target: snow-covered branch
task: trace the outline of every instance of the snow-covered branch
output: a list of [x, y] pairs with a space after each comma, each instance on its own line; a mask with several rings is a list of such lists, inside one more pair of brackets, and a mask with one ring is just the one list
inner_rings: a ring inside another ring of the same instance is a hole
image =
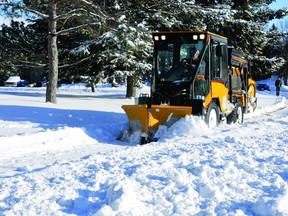
[[74, 17], [79, 17], [83, 15], [84, 14], [86, 14], [92, 17], [97, 17], [95, 18], [101, 19], [105, 18], [105, 19], [108, 17], [102, 17], [104, 16], [97, 14], [99, 13], [94, 13], [83, 8], [77, 8], [79, 9], [72, 10], [64, 14], [58, 16], [53, 19], [57, 20], [64, 19], [68, 19]]
[[32, 13], [44, 19], [48, 19], [49, 17], [49, 15], [41, 13], [41, 12], [31, 9], [27, 7], [25, 7], [24, 10], [28, 12]]
[[77, 8], [79, 9], [75, 9], [68, 12], [64, 14], [60, 15], [54, 18], [57, 20], [61, 19], [65, 19], [70, 18], [76, 16], [81, 16], [84, 12], [87, 13], [87, 10], [86, 10], [82, 8]]
[[97, 11], [99, 17], [101, 14], [102, 18], [106, 18], [107, 17], [105, 13], [103, 13], [103, 12], [99, 6], [87, 0], [78, 0], [81, 2], [89, 6], [95, 10]]
[[7, 0], [0, 2], [0, 5], [8, 5], [8, 6], [12, 4], [11, 1]]
[[12, 7], [14, 9], [24, 11], [35, 14], [35, 15], [39, 16], [44, 19], [47, 19], [49, 16], [46, 14], [44, 14], [36, 10], [34, 10], [22, 4], [17, 4], [19, 3], [11, 2], [10, 0], [7, 0], [0, 2], [0, 6], [5, 6]]

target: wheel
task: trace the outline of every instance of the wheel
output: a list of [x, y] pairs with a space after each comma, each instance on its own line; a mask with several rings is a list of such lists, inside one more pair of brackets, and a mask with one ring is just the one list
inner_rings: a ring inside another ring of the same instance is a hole
[[219, 122], [219, 111], [218, 107], [215, 102], [212, 102], [208, 109], [206, 116], [206, 122], [209, 128], [214, 128], [218, 126]]
[[148, 143], [146, 137], [141, 136], [140, 139], [140, 145], [143, 145]]
[[237, 123], [237, 122], [241, 124], [242, 122], [243, 124], [243, 117], [244, 117], [242, 104], [240, 100], [239, 99], [235, 105], [235, 107], [229, 116], [227, 116], [227, 124], [236, 123]]

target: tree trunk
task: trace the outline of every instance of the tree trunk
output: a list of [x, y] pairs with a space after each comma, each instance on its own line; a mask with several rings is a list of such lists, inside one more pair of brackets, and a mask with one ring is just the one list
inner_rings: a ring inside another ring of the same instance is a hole
[[56, 104], [57, 102], [56, 93], [57, 95], [58, 74], [58, 57], [57, 38], [57, 34], [56, 36], [57, 28], [57, 22], [55, 18], [57, 9], [57, 4], [55, 0], [49, 0], [49, 9], [48, 30], [48, 49], [49, 67], [48, 82], [46, 92], [46, 102], [50, 102]]
[[126, 98], [135, 97], [136, 95], [136, 88], [134, 80], [134, 77], [132, 76], [127, 76], [127, 87], [126, 94]]

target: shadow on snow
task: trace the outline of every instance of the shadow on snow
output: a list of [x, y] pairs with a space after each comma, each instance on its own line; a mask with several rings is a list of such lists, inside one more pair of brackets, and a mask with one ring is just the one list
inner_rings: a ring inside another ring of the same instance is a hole
[[45, 129], [56, 130], [60, 128], [66, 127], [70, 127], [83, 128], [86, 134], [99, 142], [110, 142], [114, 140], [116, 141], [111, 144], [116, 144], [123, 143], [116, 140], [117, 136], [119, 135], [120, 131], [128, 127], [128, 122], [127, 118], [125, 114], [110, 112], [87, 110], [67, 110], [51, 108], [35, 107], [20, 106], [8, 105], [0, 105], [0, 119], [4, 121], [12, 121], [25, 122], [25, 121], [38, 124], [37, 128], [38, 127]]

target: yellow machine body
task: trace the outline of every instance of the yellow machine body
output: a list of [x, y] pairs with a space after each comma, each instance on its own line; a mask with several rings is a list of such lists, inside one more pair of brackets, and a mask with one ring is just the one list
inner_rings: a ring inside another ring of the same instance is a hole
[[[227, 122], [243, 121], [243, 113], [255, 108], [257, 103], [256, 96], [256, 82], [249, 77], [248, 62], [244, 54], [229, 47], [227, 38], [208, 32], [159, 32], [153, 33], [154, 47], [154, 64], [152, 76], [151, 93], [149, 96], [140, 96], [137, 104], [133, 105], [123, 105], [122, 107], [128, 117], [129, 123], [129, 132], [140, 131], [144, 134], [145, 142], [153, 141], [153, 136], [161, 125], [170, 126], [180, 119], [188, 115], [193, 115], [202, 116], [209, 125], [214, 122], [214, 126], [218, 124], [220, 120], [227, 118]], [[198, 60], [194, 61], [197, 53]]]
[[129, 131], [135, 131], [140, 130], [144, 133], [153, 132], [157, 131], [158, 127], [161, 125], [166, 125], [170, 126], [171, 125], [181, 118], [187, 115], [191, 115], [192, 111], [192, 107], [180, 106], [158, 105], [153, 105], [149, 109], [147, 105], [122, 105], [122, 107], [126, 113], [128, 117], [129, 121]]

